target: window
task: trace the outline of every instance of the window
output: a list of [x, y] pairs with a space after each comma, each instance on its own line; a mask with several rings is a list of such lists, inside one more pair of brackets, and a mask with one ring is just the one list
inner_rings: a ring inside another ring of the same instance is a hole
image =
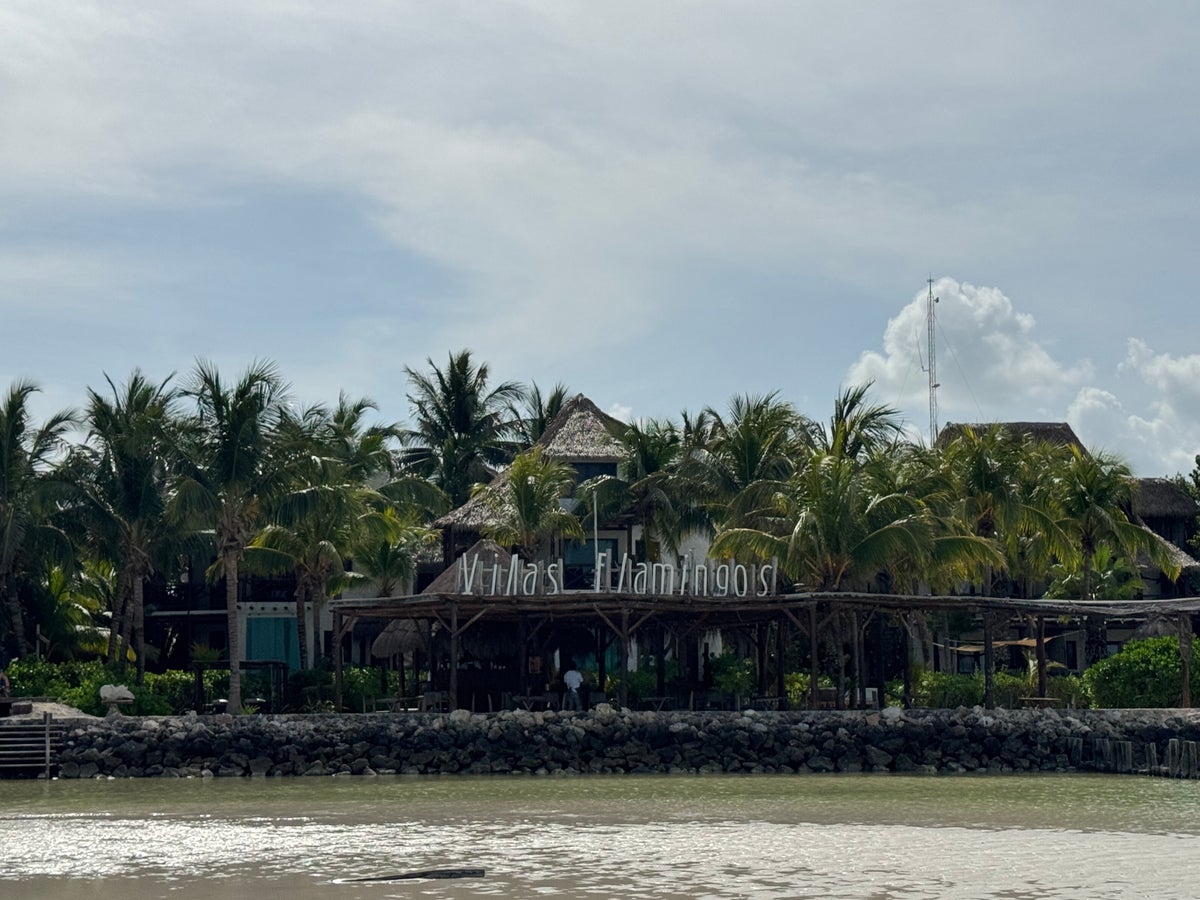
[[613, 462], [580, 462], [571, 464], [577, 475], [577, 483], [593, 478], [606, 475], [612, 477], [617, 477], [617, 464]]

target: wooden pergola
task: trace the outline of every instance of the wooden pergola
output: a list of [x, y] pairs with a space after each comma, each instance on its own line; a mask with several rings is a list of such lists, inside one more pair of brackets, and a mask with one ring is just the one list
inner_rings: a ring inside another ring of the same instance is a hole
[[[651, 620], [694, 628], [731, 628], [773, 622], [789, 622], [809, 635], [812, 664], [810, 687], [814, 707], [817, 699], [818, 643], [821, 632], [839, 614], [885, 613], [906, 622], [914, 614], [964, 611], [981, 615], [983, 626], [984, 666], [989, 688], [993, 656], [993, 627], [1004, 615], [1029, 617], [1037, 622], [1037, 656], [1042, 692], [1045, 675], [1044, 621], [1056, 617], [1144, 620], [1153, 617], [1171, 618], [1178, 627], [1182, 664], [1181, 706], [1191, 707], [1190, 670], [1192, 651], [1192, 616], [1200, 612], [1200, 597], [1136, 601], [1094, 601], [1046, 600], [949, 595], [933, 596], [868, 593], [799, 593], [737, 597], [571, 591], [554, 594], [500, 596], [471, 593], [435, 592], [392, 598], [344, 598], [330, 601], [334, 620], [336, 697], [341, 706], [343, 665], [341, 647], [344, 636], [360, 618], [430, 620], [445, 628], [450, 640], [449, 695], [451, 709], [457, 707], [459, 643], [464, 633], [481, 621], [498, 622], [553, 620], [605, 626], [619, 642], [622, 671], [626, 668], [629, 640]], [[783, 693], [781, 670], [776, 691]], [[906, 641], [912, 638], [905, 626]]]

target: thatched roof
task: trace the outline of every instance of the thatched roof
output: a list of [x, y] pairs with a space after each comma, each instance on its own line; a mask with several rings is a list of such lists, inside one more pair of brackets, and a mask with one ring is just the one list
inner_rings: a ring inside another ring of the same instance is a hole
[[580, 461], [595, 462], [618, 462], [626, 457], [627, 452], [616, 435], [623, 426], [620, 421], [604, 413], [582, 394], [578, 394], [564, 405], [557, 416], [552, 420], [536, 443], [542, 447], [546, 456], [559, 461], [569, 463]]
[[480, 531], [484, 527], [495, 522], [493, 506], [489, 501], [489, 495], [495, 495], [507, 483], [508, 477], [507, 472], [499, 474], [495, 479], [460, 506], [435, 520], [431, 525], [436, 528], [445, 528], [451, 526], [466, 530]]
[[[616, 434], [624, 427], [620, 421], [604, 413], [583, 395], [579, 394], [567, 401], [534, 445], [542, 448], [545, 457], [569, 464], [583, 462], [620, 462], [627, 454]], [[440, 528], [452, 526], [466, 530], [478, 531], [495, 520], [487, 495], [493, 495], [506, 484], [507, 472], [501, 472], [484, 488], [459, 507], [434, 521], [432, 526]]]
[[1074, 446], [1086, 453], [1086, 448], [1067, 422], [999, 422], [995, 423], [947, 423], [942, 429], [937, 438], [937, 446], [943, 446], [962, 433], [965, 428], [970, 428], [977, 433], [985, 431], [993, 425], [999, 425], [1013, 437], [1022, 438], [1028, 437], [1038, 441], [1064, 446]]
[[387, 658], [419, 649], [427, 650], [428, 623], [424, 620], [412, 619], [391, 619], [380, 634], [374, 640], [371, 651], [373, 656], [379, 658]]
[[1200, 514], [1200, 504], [1181, 486], [1172, 480], [1164, 478], [1137, 478], [1133, 493], [1132, 508], [1135, 515], [1142, 518], [1153, 517], [1193, 518]]
[[[1170, 541], [1157, 534], [1143, 524], [1141, 527], [1152, 536], [1152, 538], [1169, 557], [1179, 566], [1181, 573], [1200, 573], [1200, 563], [1183, 550]], [[1138, 564], [1140, 568], [1153, 568], [1145, 554], [1139, 553], [1138, 558]]]
[[[478, 556], [483, 564], [490, 566], [492, 560], [498, 560], [503, 563], [511, 560], [511, 553], [499, 544], [489, 539], [481, 539], [471, 546], [462, 556], [469, 559]], [[423, 590], [421, 594], [450, 594], [460, 592], [458, 566], [457, 561], [449, 566], [432, 582]]]

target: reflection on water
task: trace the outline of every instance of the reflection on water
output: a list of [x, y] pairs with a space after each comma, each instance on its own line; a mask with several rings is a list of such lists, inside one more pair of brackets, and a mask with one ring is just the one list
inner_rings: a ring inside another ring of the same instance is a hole
[[[0, 782], [0, 892], [6, 898], [284, 898], [628, 897], [633, 898], [996, 898], [1002, 900], [1054, 898], [1195, 897], [1188, 865], [1200, 852], [1200, 793], [1195, 782], [1095, 776], [960, 777], [848, 776], [758, 777], [626, 777], [614, 778], [365, 778]], [[467, 865], [486, 869], [485, 877], [471, 880], [355, 883], [348, 879]]]

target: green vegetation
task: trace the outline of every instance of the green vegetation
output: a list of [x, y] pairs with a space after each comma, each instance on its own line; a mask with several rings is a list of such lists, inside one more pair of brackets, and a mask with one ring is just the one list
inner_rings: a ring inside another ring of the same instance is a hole
[[[1093, 665], [1084, 674], [1083, 678], [1094, 696], [1096, 705], [1105, 708], [1172, 707], [1179, 706], [1182, 680], [1179, 642], [1176, 636], [1171, 635], [1140, 640], [1129, 641], [1120, 652]], [[1193, 697], [1200, 698], [1200, 671], [1193, 662], [1190, 681]]]
[[[1142, 587], [1131, 562], [1147, 556], [1170, 577], [1179, 568], [1147, 530], [1127, 517], [1132, 477], [1120, 459], [966, 426], [942, 447], [911, 444], [895, 410], [872, 402], [867, 385], [843, 390], [826, 422], [806, 416], [777, 393], [734, 396], [725, 408], [611, 427], [627, 454], [614, 471], [575, 485], [576, 473], [534, 444], [568, 402], [569, 391], [493, 381], [488, 366], [465, 349], [418, 371], [407, 367], [412, 427], [368, 422], [374, 403], [340, 394], [335, 403], [297, 404], [273, 364], [257, 361], [232, 380], [201, 360], [188, 375], [156, 382], [134, 369], [126, 381], [87, 391], [81, 413], [57, 413], [38, 424], [29, 412], [36, 385], [18, 380], [0, 400], [0, 659], [41, 656], [104, 666], [103, 680], [134, 685], [174, 706], [177, 689], [159, 685], [155, 671], [187, 661], [179, 634], [174, 649], [147, 642], [147, 592], [222, 585], [229, 645], [195, 654], [233, 660], [227, 699], [234, 710], [261, 694], [240, 672], [237, 622], [242, 575], [290, 578], [305, 691], [292, 708], [329, 703], [321, 613], [329, 599], [368, 574], [389, 597], [412, 588], [418, 551], [439, 539], [428, 524], [503, 468], [508, 472], [489, 496], [492, 536], [529, 558], [546, 558], [561, 542], [586, 536], [592, 516], [641, 532], [638, 561], [671, 559], [687, 534], [710, 535], [714, 557], [750, 564], [777, 560], [780, 587], [802, 591], [952, 592], [969, 583], [986, 595], [1029, 596], [1049, 583], [1054, 595], [1106, 600], [1130, 597]], [[820, 636], [820, 675], [841, 686], [862, 678], [866, 616], [846, 613], [828, 619]], [[746, 695], [784, 673], [805, 669], [808, 641], [796, 628], [780, 659], [766, 652], [768, 672], [746, 659], [717, 660], [713, 670], [718, 689]], [[1084, 689], [1043, 669], [1021, 685], [1001, 674], [983, 680], [983, 694], [1000, 703], [1037, 693], [1042, 682], [1082, 703]], [[923, 674], [918, 702], [977, 703], [975, 681]], [[1107, 687], [1103, 668], [1088, 680], [1099, 702], [1168, 702], [1155, 686], [1142, 698]], [[370, 677], [345, 685], [348, 707], [371, 702]], [[1097, 660], [1105, 645], [1102, 620], [1088, 623], [1087, 659]], [[58, 689], [91, 690], [83, 668]], [[934, 641], [918, 634], [917, 650], [929, 663]], [[629, 693], [644, 696], [640, 672], [627, 677]], [[789, 694], [803, 695], [799, 675], [786, 677]]]
[[[14, 696], [46, 696], [92, 715], [104, 715], [108, 708], [100, 701], [99, 692], [102, 685], [124, 683], [122, 673], [98, 661], [56, 663], [31, 657], [11, 662], [8, 670]], [[130, 715], [179, 715], [191, 710], [206, 712], [207, 705], [218, 699], [227, 699], [230, 673], [220, 670], [207, 670], [202, 673], [204, 703], [197, 706], [195, 692], [195, 672], [170, 670], [161, 673], [147, 672], [143, 685], [128, 685], [136, 700], [122, 711]], [[333, 712], [334, 678], [331, 670], [323, 668], [291, 673], [279, 711], [304, 712]], [[352, 711], [372, 708], [372, 700], [397, 693], [397, 672], [388, 672], [386, 682], [381, 668], [347, 667], [343, 676], [345, 709]], [[259, 712], [258, 698], [269, 699], [271, 691], [267, 676], [255, 673], [246, 676], [243, 692], [248, 701], [238, 709]]]

